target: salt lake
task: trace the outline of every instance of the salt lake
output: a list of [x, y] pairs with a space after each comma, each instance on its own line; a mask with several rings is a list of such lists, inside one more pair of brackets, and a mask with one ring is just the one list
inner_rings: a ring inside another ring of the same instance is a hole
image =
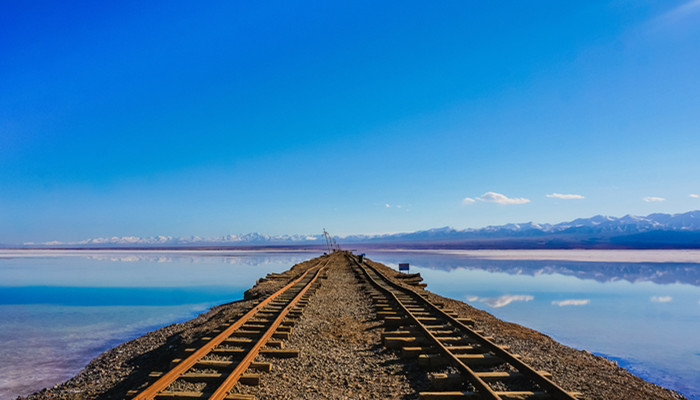
[[179, 252], [31, 251], [0, 251], [0, 381], [0, 399], [11, 399], [63, 381], [73, 376], [93, 358], [111, 347], [166, 325], [187, 320], [215, 305], [242, 299], [244, 291], [254, 285], [257, 279], [271, 272], [282, 272], [296, 263], [320, 255], [316, 253], [292, 252]]
[[[420, 272], [428, 284], [428, 289], [443, 296], [459, 299], [509, 322], [514, 322], [542, 332], [564, 344], [615, 360], [623, 367], [650, 381], [678, 391], [692, 399], [700, 399], [700, 264], [689, 260], [700, 260], [697, 252], [645, 251], [631, 252], [607, 251], [553, 251], [546, 252], [510, 251], [468, 252], [453, 251], [413, 252], [368, 252], [368, 257], [398, 269], [398, 263], [410, 263], [410, 273]], [[676, 259], [685, 262], [627, 262], [579, 261], [588, 259], [635, 260], [653, 260]]]
[[[408, 262], [412, 272], [420, 272], [433, 292], [465, 301], [500, 318], [538, 330], [567, 345], [607, 357], [648, 380], [676, 390], [693, 399], [700, 399], [700, 306], [700, 263], [696, 254], [663, 252], [640, 259], [604, 252], [598, 257], [575, 251], [540, 254], [511, 252], [470, 253], [464, 252], [368, 251], [368, 257], [396, 268], [399, 263]], [[241, 299], [245, 290], [267, 273], [284, 271], [294, 264], [320, 254], [312, 252], [78, 251], [1, 251], [0, 256], [0, 360], [0, 398], [10, 398], [61, 382], [75, 374], [91, 359], [106, 349], [168, 324], [189, 319], [217, 304]]]

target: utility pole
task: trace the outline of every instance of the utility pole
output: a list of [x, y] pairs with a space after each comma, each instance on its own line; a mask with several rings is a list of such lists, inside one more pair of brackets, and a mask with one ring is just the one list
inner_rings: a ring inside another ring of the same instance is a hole
[[336, 241], [324, 228], [323, 232], [329, 255], [331, 252], [340, 251], [340, 247]]
[[332, 252], [331, 241], [332, 239], [329, 233], [324, 228], [323, 231], [324, 237], [326, 242], [328, 254], [329, 254]]

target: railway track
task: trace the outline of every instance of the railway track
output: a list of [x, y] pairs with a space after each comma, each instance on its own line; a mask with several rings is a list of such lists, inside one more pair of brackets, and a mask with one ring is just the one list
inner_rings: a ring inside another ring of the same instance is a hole
[[366, 283], [365, 287], [374, 301], [378, 316], [385, 319], [386, 330], [383, 339], [386, 347], [400, 349], [402, 356], [418, 358], [418, 364], [429, 369], [443, 371], [432, 375], [433, 391], [419, 393], [419, 400], [478, 399], [506, 400], [539, 399], [575, 400], [578, 394], [567, 392], [552, 381], [548, 373], [536, 370], [522, 361], [518, 355], [510, 353], [508, 347], [496, 345], [492, 338], [473, 328], [473, 321], [457, 317], [455, 313], [429, 301], [418, 291], [393, 282], [374, 267], [349, 255], [354, 264], [356, 275]]
[[150, 374], [155, 381], [142, 391], [130, 394], [136, 400], [168, 399], [173, 400], [205, 399], [216, 400], [254, 400], [254, 396], [250, 395], [231, 393], [231, 389], [239, 382], [243, 384], [257, 384], [260, 378], [259, 374], [247, 372], [251, 370], [269, 372], [272, 364], [255, 362], [255, 358], [259, 355], [271, 357], [293, 357], [299, 355], [297, 350], [284, 349], [282, 339], [288, 338], [295, 319], [299, 317], [324, 275], [331, 257], [325, 257], [322, 261], [291, 281], [278, 291], [267, 297], [238, 319], [232, 320], [223, 326], [214, 338], [204, 338], [204, 344], [198, 348], [185, 350], [190, 355], [185, 358], [173, 360], [172, 367], [168, 372]]

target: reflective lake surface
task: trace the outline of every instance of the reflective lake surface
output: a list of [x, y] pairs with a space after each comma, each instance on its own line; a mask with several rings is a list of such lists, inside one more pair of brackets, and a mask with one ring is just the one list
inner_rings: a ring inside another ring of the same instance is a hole
[[[191, 318], [215, 305], [242, 298], [242, 293], [268, 272], [282, 272], [294, 264], [319, 255], [302, 252], [48, 252], [44, 251], [24, 252], [0, 251], [0, 399], [13, 398], [67, 380], [99, 353], [151, 330]], [[408, 252], [368, 252], [368, 257], [396, 268], [399, 262], [411, 263], [411, 272], [420, 272], [433, 292], [465, 301], [504, 319], [541, 331], [567, 345], [608, 357], [645, 379], [679, 391], [692, 399], [700, 399], [700, 263], [595, 262], [538, 260], [485, 260], [458, 254]]]
[[692, 399], [700, 399], [700, 263], [646, 263], [515, 260], [483, 260], [457, 254], [406, 252], [368, 252], [367, 257], [397, 269], [400, 262], [410, 262], [410, 273], [420, 272], [431, 291], [449, 297], [465, 301], [498, 317], [543, 332], [561, 343], [615, 360], [623, 367], [650, 381], [678, 391]]
[[73, 376], [98, 354], [120, 343], [166, 325], [187, 320], [215, 305], [241, 299], [244, 291], [253, 286], [256, 280], [270, 272], [282, 272], [297, 263], [319, 255], [318, 253], [292, 252], [112, 252], [92, 251], [86, 252], [0, 251], [0, 399], [11, 399], [63, 381]]

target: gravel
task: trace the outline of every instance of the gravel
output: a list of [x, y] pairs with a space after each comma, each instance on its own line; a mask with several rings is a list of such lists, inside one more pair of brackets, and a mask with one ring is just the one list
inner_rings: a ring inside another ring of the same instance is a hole
[[[231, 392], [253, 394], [259, 399], [415, 399], [420, 391], [429, 390], [428, 373], [417, 366], [414, 360], [401, 358], [381, 345], [382, 322], [376, 319], [370, 300], [361, 290], [344, 253], [337, 253], [332, 256], [327, 277], [316, 291], [283, 347], [300, 350], [299, 358], [283, 359], [268, 359], [260, 355], [256, 360], [273, 362], [273, 372], [262, 374], [259, 386], [236, 385]], [[102, 354], [89, 363], [78, 375], [64, 383], [20, 399], [34, 400], [45, 399], [124, 399], [128, 390], [146, 387], [150, 371], [167, 371], [171, 360], [182, 356], [184, 348], [195, 346], [198, 341], [229, 319], [243, 314], [265, 296], [277, 290], [289, 281], [317, 263], [318, 258], [296, 265], [285, 274], [262, 279], [246, 293], [244, 300], [219, 306], [187, 322], [168, 326], [118, 346]], [[430, 300], [444, 303], [463, 317], [473, 318], [477, 328], [494, 337], [497, 343], [511, 346], [511, 352], [521, 354], [524, 360], [535, 368], [551, 372], [554, 381], [567, 390], [583, 393], [583, 398], [592, 400], [685, 399], [680, 394], [645, 381], [633, 375], [610, 360], [561, 345], [547, 336], [519, 325], [502, 321], [465, 303], [442, 297], [429, 292]], [[369, 261], [390, 277], [398, 273], [383, 265]]]
[[[483, 329], [486, 335], [494, 336], [496, 344], [511, 346], [510, 352], [522, 355], [524, 361], [536, 369], [550, 372], [553, 376], [553, 381], [568, 391], [583, 393], [583, 398], [589, 400], [616, 400], [687, 399], [681, 394], [646, 381], [634, 375], [613, 361], [594, 355], [587, 351], [579, 350], [562, 345], [546, 335], [520, 325], [503, 321], [484, 311], [472, 307], [465, 303], [437, 295], [426, 290], [430, 301], [444, 304], [457, 312], [460, 317], [471, 318], [476, 322], [476, 329]], [[378, 268], [387, 276], [395, 276], [398, 272], [381, 264], [369, 261], [372, 265]], [[396, 283], [401, 283], [399, 279], [394, 279]]]
[[414, 362], [405, 362], [392, 352], [387, 351], [381, 344], [382, 322], [377, 320], [373, 313], [371, 300], [361, 291], [345, 257], [335, 257], [330, 266], [328, 277], [315, 293], [286, 343], [285, 348], [300, 349], [299, 358], [267, 360], [273, 363], [273, 372], [262, 377], [260, 387], [237, 385], [232, 392], [253, 394], [259, 399], [403, 399], [416, 397], [416, 391], [427, 387], [426, 374], [417, 367]]
[[61, 400], [116, 399], [124, 399], [128, 391], [144, 387], [149, 381], [148, 374], [154, 371], [167, 371], [173, 358], [183, 357], [184, 349], [197, 345], [202, 337], [210, 335], [211, 330], [218, 328], [226, 321], [242, 314], [256, 305], [260, 299], [281, 288], [289, 281], [317, 263], [319, 259], [312, 259], [294, 266], [281, 277], [273, 279], [260, 279], [254, 287], [245, 292], [244, 300], [217, 306], [193, 319], [182, 323], [170, 325], [124, 343], [103, 353], [94, 359], [80, 372], [74, 377], [65, 382], [27, 396], [19, 396], [17, 400], [34, 400], [57, 399]]

